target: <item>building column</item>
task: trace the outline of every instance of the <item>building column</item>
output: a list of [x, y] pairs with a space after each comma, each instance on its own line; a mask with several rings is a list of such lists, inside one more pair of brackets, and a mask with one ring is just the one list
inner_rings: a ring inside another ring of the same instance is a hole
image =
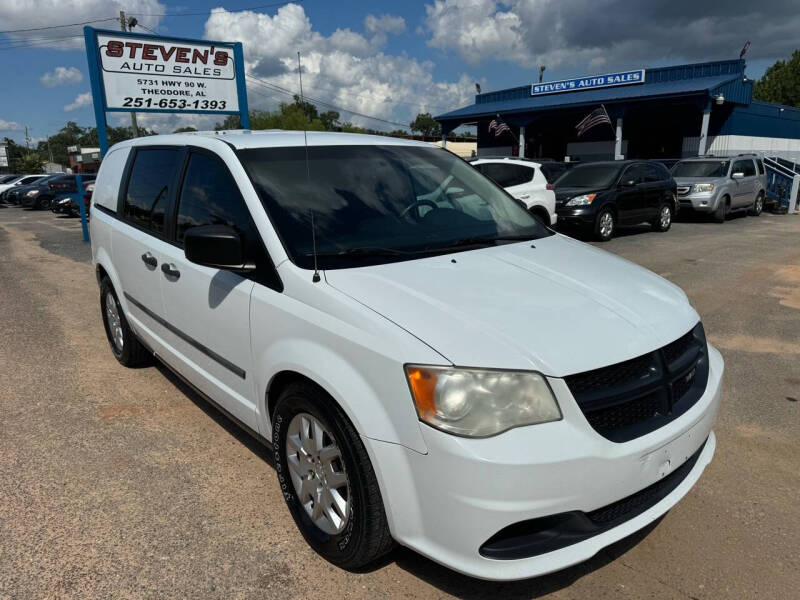
[[707, 149], [707, 139], [711, 109], [708, 105], [703, 111], [701, 129], [699, 143], [698, 156], [705, 156]]
[[446, 139], [446, 135], [444, 132], [442, 135], [442, 147], [443, 149], [446, 148], [447, 141]]
[[519, 149], [518, 154], [520, 158], [525, 158], [525, 127], [520, 125], [519, 134]]
[[622, 135], [623, 119], [620, 117], [616, 119], [615, 149], [614, 154], [614, 160], [622, 160]]

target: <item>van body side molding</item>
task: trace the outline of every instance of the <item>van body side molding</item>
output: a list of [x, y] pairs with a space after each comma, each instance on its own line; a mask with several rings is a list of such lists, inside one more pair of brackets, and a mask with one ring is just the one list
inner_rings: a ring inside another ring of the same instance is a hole
[[242, 379], [246, 379], [246, 371], [229, 361], [201, 343], [188, 335], [161, 317], [145, 306], [125, 291], [124, 296], [127, 300], [153, 319], [196, 349], [235, 374]]

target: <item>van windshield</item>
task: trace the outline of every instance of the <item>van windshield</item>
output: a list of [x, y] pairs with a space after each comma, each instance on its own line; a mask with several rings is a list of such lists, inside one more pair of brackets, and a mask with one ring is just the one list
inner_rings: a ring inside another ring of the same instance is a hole
[[302, 268], [313, 268], [312, 213], [319, 268], [330, 269], [397, 261], [515, 241], [536, 239], [553, 234], [546, 227], [500, 188], [464, 161], [447, 151], [436, 148], [393, 145], [312, 146], [308, 148], [308, 171], [304, 147], [245, 149], [238, 153], [292, 261]]
[[721, 160], [713, 161], [689, 161], [679, 162], [673, 167], [672, 172], [673, 177], [722, 177], [726, 176], [728, 169], [729, 161]]
[[611, 186], [618, 178], [621, 168], [620, 166], [612, 165], [596, 164], [598, 165], [584, 165], [578, 166], [564, 173], [555, 183], [555, 187], [580, 187], [601, 189]]

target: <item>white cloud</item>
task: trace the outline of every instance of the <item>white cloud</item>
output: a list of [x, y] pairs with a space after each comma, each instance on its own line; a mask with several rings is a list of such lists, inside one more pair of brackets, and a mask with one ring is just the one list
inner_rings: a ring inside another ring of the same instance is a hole
[[92, 106], [92, 96], [91, 92], [87, 92], [78, 95], [73, 102], [66, 105], [63, 108], [64, 111], [69, 112], [88, 106]]
[[[442, 82], [434, 77], [434, 63], [401, 55], [386, 54], [383, 50], [387, 34], [405, 30], [405, 23], [399, 16], [366, 17], [364, 33], [340, 28], [327, 37], [315, 31], [302, 6], [293, 3], [280, 8], [274, 16], [250, 12], [231, 13], [221, 8], [213, 10], [205, 25], [205, 36], [210, 39], [234, 39], [243, 41], [246, 70], [259, 78], [293, 92], [299, 89], [297, 73], [297, 50], [302, 54], [304, 91], [311, 99], [322, 100], [343, 108], [403, 124], [409, 123], [418, 112], [440, 113], [462, 106], [473, 97], [473, 79], [464, 74], [456, 81]], [[250, 107], [255, 108], [273, 108], [280, 102], [291, 101], [291, 97], [250, 81], [248, 85]], [[372, 120], [340, 110], [342, 120], [377, 129], [395, 129], [397, 125]], [[331, 108], [320, 103], [318, 109], [324, 111]]]
[[453, 51], [471, 65], [491, 61], [505, 61], [529, 68], [543, 64], [550, 69], [569, 67], [600, 69], [636, 67], [653, 63], [689, 62], [735, 58], [745, 39], [754, 39], [748, 58], [774, 59], [789, 56], [794, 48], [800, 24], [797, 0], [773, 0], [768, 3], [754, 3], [749, 0], [728, 0], [722, 12], [719, 3], [704, 3], [693, 0], [650, 0], [646, 2], [623, 0], [435, 0], [425, 6], [425, 32], [429, 34], [428, 45], [448, 52]]
[[[166, 6], [157, 0], [28, 0], [24, 1], [4, 0], [0, 2], [0, 21], [3, 30], [30, 29], [97, 19], [108, 19], [91, 25], [98, 27], [112, 29], [120, 29], [118, 20], [120, 9], [134, 16], [144, 25], [152, 29], [158, 26], [161, 17], [141, 16], [135, 13], [160, 14], [166, 12]], [[13, 33], [7, 34], [7, 38], [39, 48], [78, 49], [84, 46], [82, 24], [70, 27]]]
[[368, 14], [364, 21], [365, 29], [372, 34], [381, 33], [398, 35], [404, 33], [406, 29], [406, 25], [404, 17], [385, 14], [379, 17]]
[[40, 81], [44, 86], [49, 87], [78, 83], [82, 81], [83, 77], [80, 71], [74, 67], [69, 67], [57, 66], [53, 71], [44, 73], [40, 79]]
[[8, 121], [0, 118], [0, 130], [21, 130], [22, 126], [18, 123], [14, 121]]

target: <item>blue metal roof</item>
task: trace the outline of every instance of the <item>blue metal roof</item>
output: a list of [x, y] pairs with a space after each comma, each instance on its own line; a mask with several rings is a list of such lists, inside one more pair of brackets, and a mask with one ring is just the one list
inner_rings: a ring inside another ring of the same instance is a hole
[[437, 121], [446, 122], [451, 125], [498, 114], [509, 115], [603, 103], [612, 105], [616, 102], [626, 102], [631, 100], [669, 98], [680, 96], [696, 96], [707, 97], [723, 93], [727, 102], [749, 104], [752, 98], [752, 82], [744, 80], [744, 60], [733, 60], [647, 69], [644, 84], [601, 88], [578, 91], [531, 96], [531, 85], [477, 95], [475, 104], [435, 117]]

